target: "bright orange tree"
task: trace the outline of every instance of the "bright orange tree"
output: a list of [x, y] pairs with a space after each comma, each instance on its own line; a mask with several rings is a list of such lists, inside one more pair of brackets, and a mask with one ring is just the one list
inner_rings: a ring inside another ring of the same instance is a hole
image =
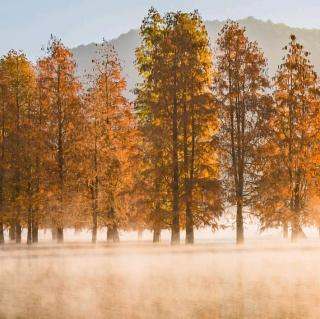
[[71, 51], [64, 46], [60, 40], [52, 37], [47, 49], [47, 55], [38, 61], [40, 93], [45, 99], [41, 103], [46, 103], [47, 117], [46, 121], [48, 136], [48, 142], [50, 146], [48, 161], [48, 177], [51, 184], [47, 186], [50, 190], [53, 228], [57, 230], [57, 236], [58, 242], [63, 242], [63, 228], [65, 223], [68, 223], [68, 218], [72, 209], [72, 198], [76, 197], [75, 191], [76, 189], [79, 154], [76, 147], [78, 145], [77, 141], [81, 135], [78, 130], [81, 128], [83, 122], [79, 95], [81, 87], [75, 75], [75, 70], [76, 66]]
[[97, 237], [98, 217], [100, 215], [101, 225], [108, 226], [108, 240], [119, 241], [118, 227], [126, 227], [129, 219], [130, 191], [134, 182], [135, 164], [134, 160], [136, 149], [137, 131], [135, 127], [135, 121], [132, 106], [123, 95], [126, 87], [126, 82], [121, 73], [121, 66], [114, 48], [104, 40], [97, 52], [97, 57], [94, 61], [94, 69], [93, 82], [87, 96], [85, 111], [87, 122], [86, 146], [87, 160], [87, 182], [90, 192], [91, 199], [93, 231], [91, 240], [95, 242]]

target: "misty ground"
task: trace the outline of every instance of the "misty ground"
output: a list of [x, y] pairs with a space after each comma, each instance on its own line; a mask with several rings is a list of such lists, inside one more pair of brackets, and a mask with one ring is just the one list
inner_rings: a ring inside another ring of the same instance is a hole
[[167, 241], [155, 246], [148, 241], [138, 241], [126, 238], [121, 244], [107, 244], [102, 241], [96, 245], [85, 242], [69, 241], [62, 245], [56, 245], [47, 240], [35, 246], [8, 244], [0, 249], [0, 318], [173, 318], [310, 318], [320, 318], [320, 284], [320, 241], [315, 237], [296, 244], [272, 236], [268, 238], [250, 238], [243, 247], [236, 247], [231, 240], [223, 238], [208, 241], [201, 239], [194, 247], [170, 247]]

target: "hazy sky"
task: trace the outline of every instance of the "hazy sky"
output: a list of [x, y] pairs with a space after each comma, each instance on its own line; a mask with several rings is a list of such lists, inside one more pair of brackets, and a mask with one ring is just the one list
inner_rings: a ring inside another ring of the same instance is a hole
[[320, 28], [320, 0], [314, 0], [201, 0], [94, 0], [0, 0], [0, 54], [3, 54], [11, 48], [24, 50], [30, 58], [34, 59], [41, 54], [41, 46], [46, 45], [51, 33], [61, 38], [66, 45], [70, 47], [99, 41], [104, 37], [109, 40], [133, 28], [137, 28], [150, 6], [154, 6], [162, 12], [181, 9], [188, 10], [198, 9], [204, 18], [208, 20], [222, 20], [227, 18], [236, 19], [251, 16], [265, 20], [270, 19], [274, 22], [283, 22], [292, 26], [312, 28]]

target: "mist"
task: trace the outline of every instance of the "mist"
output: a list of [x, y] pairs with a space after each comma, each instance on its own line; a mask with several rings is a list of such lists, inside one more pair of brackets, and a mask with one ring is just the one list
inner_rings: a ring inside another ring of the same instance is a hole
[[1, 268], [0, 275], [0, 318], [319, 318], [318, 297], [320, 293], [320, 276], [317, 265], [320, 261], [320, 246], [315, 238], [293, 244], [275, 237], [267, 241], [262, 238], [247, 240], [246, 244], [239, 247], [233, 244], [231, 240], [201, 241], [194, 246], [171, 247], [165, 239], [162, 244], [154, 245], [146, 241], [126, 240], [119, 244], [108, 244], [101, 242], [95, 245], [87, 243], [69, 242], [62, 245], [57, 245], [46, 242], [31, 247], [7, 244], [0, 251]]

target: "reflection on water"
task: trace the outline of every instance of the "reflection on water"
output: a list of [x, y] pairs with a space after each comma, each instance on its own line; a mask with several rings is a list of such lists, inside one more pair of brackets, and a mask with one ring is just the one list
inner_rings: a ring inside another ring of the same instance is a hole
[[287, 245], [273, 243], [274, 246], [265, 246], [260, 243], [256, 245], [250, 244], [239, 249], [232, 245], [198, 245], [194, 247], [171, 248], [165, 245], [156, 247], [146, 244], [123, 244], [116, 246], [65, 245], [58, 247], [44, 245], [29, 249], [25, 247], [21, 248], [11, 245], [0, 251], [0, 318], [231, 318], [320, 318], [320, 274], [319, 270], [320, 256], [320, 244]]

